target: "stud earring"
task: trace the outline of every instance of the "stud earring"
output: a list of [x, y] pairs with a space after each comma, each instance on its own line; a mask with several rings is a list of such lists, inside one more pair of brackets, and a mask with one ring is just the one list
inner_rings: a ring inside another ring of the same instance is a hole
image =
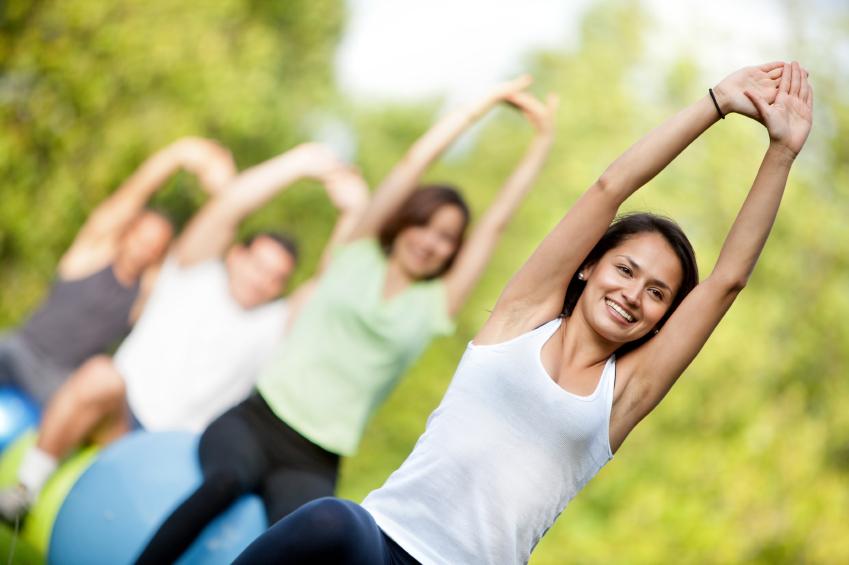
[[579, 280], [583, 281], [585, 280], [585, 276], [583, 272], [579, 272], [577, 276]]

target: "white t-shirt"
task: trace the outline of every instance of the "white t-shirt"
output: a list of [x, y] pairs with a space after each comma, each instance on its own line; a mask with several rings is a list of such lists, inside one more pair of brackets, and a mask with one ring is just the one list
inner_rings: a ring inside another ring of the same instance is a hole
[[288, 310], [284, 300], [278, 300], [250, 309], [245, 309], [237, 303], [230, 293], [225, 265], [221, 260], [211, 260], [184, 269], [170, 257], [163, 267], [141, 317], [114, 356], [115, 365], [126, 382], [128, 403], [135, 416], [147, 430], [180, 429], [200, 432], [219, 415], [246, 397], [254, 385], [260, 367], [282, 338]]

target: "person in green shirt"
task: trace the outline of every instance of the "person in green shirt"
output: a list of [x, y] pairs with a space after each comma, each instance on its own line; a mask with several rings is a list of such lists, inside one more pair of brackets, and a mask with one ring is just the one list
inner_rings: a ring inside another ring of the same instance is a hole
[[[453, 332], [453, 319], [466, 300], [490, 258], [501, 233], [541, 170], [553, 141], [556, 98], [550, 95], [544, 104], [526, 91], [532, 79], [525, 76], [501, 85], [473, 104], [444, 116], [416, 142], [378, 188], [345, 242], [336, 248], [322, 276], [301, 286], [292, 302], [302, 305], [282, 347], [259, 375], [256, 393], [214, 421], [203, 434], [198, 447], [204, 481], [162, 524], [136, 562], [141, 563], [174, 562], [212, 519], [244, 493], [258, 492], [264, 500], [270, 524], [307, 502], [334, 493], [340, 456], [354, 454], [367, 420], [434, 336]], [[441, 185], [418, 186], [421, 177], [431, 164], [462, 132], [501, 102], [520, 109], [537, 131], [526, 153], [466, 242], [463, 235], [469, 220], [469, 209], [455, 188]]]

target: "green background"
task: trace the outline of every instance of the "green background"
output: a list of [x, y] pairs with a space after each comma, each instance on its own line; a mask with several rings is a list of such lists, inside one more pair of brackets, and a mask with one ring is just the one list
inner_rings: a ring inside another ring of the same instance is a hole
[[[817, 96], [814, 131], [796, 166], [772, 236], [750, 283], [703, 351], [662, 405], [632, 433], [615, 458], [567, 509], [536, 550], [531, 563], [849, 563], [849, 382], [849, 229], [845, 220], [849, 207], [849, 73], [835, 71], [833, 38], [849, 33], [846, 13], [811, 31], [799, 18], [795, 55], [810, 69]], [[415, 104], [354, 102], [333, 83], [333, 58], [346, 18], [344, 2], [333, 0], [118, 1], [114, 2], [6, 0], [0, 8], [0, 327], [17, 325], [45, 294], [57, 261], [92, 208], [108, 194], [148, 155], [182, 135], [212, 136], [231, 148], [242, 169], [312, 137], [316, 120], [339, 120], [357, 135], [357, 163], [373, 187], [435, 118], [439, 100]], [[635, 139], [668, 115], [706, 92], [697, 62], [685, 56], [660, 69], [645, 57], [653, 23], [636, 2], [598, 2], [586, 13], [577, 50], [537, 53], [527, 61], [538, 95], [552, 90], [561, 96], [556, 145], [542, 177], [512, 223], [474, 296], [460, 315], [457, 335], [435, 342], [372, 421], [359, 454], [345, 462], [339, 495], [359, 501], [403, 461], [444, 391], [464, 347], [483, 321], [505, 282], [581, 192]], [[625, 207], [665, 213], [679, 220], [694, 242], [703, 276], [708, 273], [767, 146], [766, 132], [759, 124], [734, 115], [710, 130]], [[438, 164], [426, 178], [458, 184], [480, 214], [532, 137], [529, 126], [515, 113], [501, 109], [467, 148]], [[249, 220], [246, 230], [278, 226], [299, 236], [304, 258], [297, 280], [310, 275], [335, 215], [319, 187], [302, 182]], [[183, 219], [204, 200], [191, 178], [180, 174], [155, 200]], [[661, 79], [649, 93], [640, 87], [639, 70], [649, 68]], [[14, 561], [37, 561], [19, 542]], [[1, 532], [0, 559], [5, 559], [9, 534]]]

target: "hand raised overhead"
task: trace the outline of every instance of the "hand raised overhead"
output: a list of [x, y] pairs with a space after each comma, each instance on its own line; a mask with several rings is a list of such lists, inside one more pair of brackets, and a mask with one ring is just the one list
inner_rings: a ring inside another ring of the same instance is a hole
[[760, 120], [760, 115], [755, 106], [744, 93], [747, 90], [760, 96], [770, 104], [774, 101], [784, 68], [784, 63], [778, 61], [757, 66], [745, 67], [731, 74], [724, 79], [713, 89], [721, 110], [725, 114], [734, 112], [744, 115], [756, 120]]
[[296, 161], [302, 176], [315, 179], [324, 182], [327, 176], [346, 166], [339, 158], [332, 149], [322, 144], [311, 142], [298, 145], [287, 153], [290, 157]]
[[334, 206], [340, 210], [352, 210], [366, 206], [369, 199], [369, 188], [359, 171], [353, 167], [341, 167], [325, 175], [325, 186], [329, 197]]
[[527, 74], [523, 74], [509, 81], [497, 85], [491, 92], [491, 100], [496, 102], [507, 101], [511, 96], [524, 91], [533, 83], [533, 77]]
[[770, 103], [768, 99], [756, 90], [744, 90], [745, 94], [757, 110], [763, 123], [767, 127], [771, 141], [777, 143], [791, 151], [794, 156], [800, 152], [811, 130], [813, 106], [813, 90], [807, 79], [808, 72], [800, 67], [799, 63], [795, 61], [791, 64], [784, 64], [783, 71], [774, 101]]
[[520, 110], [540, 133], [547, 134], [553, 132], [556, 112], [559, 105], [559, 99], [555, 94], [551, 93], [547, 96], [544, 103], [528, 92], [523, 91], [520, 91], [509, 94], [505, 99], [505, 101]]
[[185, 137], [172, 144], [171, 149], [182, 167], [189, 172], [197, 176], [201, 183], [208, 192], [215, 194], [229, 184], [237, 173], [236, 167], [231, 152], [224, 146], [213, 140], [197, 137]]

